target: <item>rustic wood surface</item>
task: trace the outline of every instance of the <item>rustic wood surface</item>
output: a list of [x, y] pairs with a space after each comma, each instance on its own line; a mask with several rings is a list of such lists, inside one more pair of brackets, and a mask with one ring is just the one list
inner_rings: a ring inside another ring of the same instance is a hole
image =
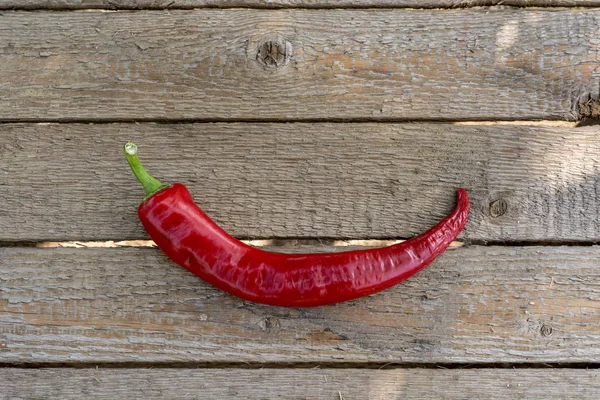
[[[349, 399], [568, 398], [599, 399], [598, 368], [600, 361], [600, 246], [600, 155], [599, 126], [577, 127], [557, 120], [582, 121], [600, 117], [600, 9], [532, 7], [599, 7], [597, 0], [0, 0], [0, 205], [0, 399], [64, 398]], [[91, 245], [141, 245], [147, 237], [134, 212], [143, 195], [119, 152], [128, 139], [138, 142], [143, 162], [160, 180], [185, 182], [202, 208], [226, 229], [239, 238], [265, 238], [275, 251], [340, 251], [356, 247], [341, 245], [343, 239], [409, 238], [428, 228], [452, 209], [457, 187], [468, 188], [474, 210], [459, 243], [418, 275], [390, 290], [352, 302], [311, 309], [290, 309], [250, 304], [218, 291], [169, 261], [158, 249], [150, 247], [84, 248], [40, 248], [71, 239], [67, 246], [88, 246], [83, 240], [112, 240]], [[497, 5], [501, 7], [450, 10], [451, 8]], [[146, 10], [109, 12], [105, 9]]]
[[[468, 246], [448, 251], [422, 272], [392, 289], [356, 301], [309, 309], [292, 309], [257, 305], [239, 300], [213, 288], [171, 262], [156, 248], [70, 249], [0, 248], [0, 363], [191, 363], [198, 366], [207, 363], [351, 363], [364, 362], [387, 363], [566, 363], [600, 362], [600, 277], [598, 265], [600, 247], [549, 247]], [[332, 251], [330, 247], [296, 247], [294, 251]]]
[[548, 241], [553, 242], [596, 242], [600, 240], [600, 126], [574, 128], [516, 125], [384, 124], [221, 124], [1, 124], [0, 134], [0, 241], [147, 239], [135, 211], [144, 194], [122, 156], [121, 147], [128, 139], [138, 142], [141, 159], [149, 171], [165, 182], [181, 181], [187, 185], [198, 204], [224, 228], [239, 238], [408, 238], [426, 230], [453, 209], [457, 187], [467, 188], [473, 205], [469, 223], [460, 238], [480, 242]]
[[600, 6], [600, 1], [596, 0], [0, 0], [0, 9], [51, 9], [55, 10], [70, 9], [173, 9], [181, 8], [188, 9], [203, 7], [214, 7], [218, 8], [235, 7], [276, 8], [375, 8], [379, 7], [392, 8], [460, 8], [478, 6], [486, 6], [505, 5], [525, 7], [595, 7]]
[[575, 119], [600, 115], [598, 78], [599, 58], [598, 38], [600, 22], [600, 10], [549, 10], [301, 10], [203, 9], [191, 11], [89, 12], [6, 12], [0, 15], [0, 119], [6, 121], [62, 120], [67, 121], [162, 120], [388, 120]]
[[124, 398], [131, 399], [237, 399], [266, 400], [277, 399], [300, 400], [366, 400], [417, 399], [421, 400], [460, 399], [562, 399], [571, 398], [596, 400], [600, 396], [599, 371], [595, 370], [553, 369], [481, 369], [459, 370], [425, 369], [344, 369], [278, 369], [272, 368], [259, 370], [237, 369], [158, 369], [39, 369], [0, 369], [0, 399], [42, 398], [79, 399], [83, 398], [106, 399]]

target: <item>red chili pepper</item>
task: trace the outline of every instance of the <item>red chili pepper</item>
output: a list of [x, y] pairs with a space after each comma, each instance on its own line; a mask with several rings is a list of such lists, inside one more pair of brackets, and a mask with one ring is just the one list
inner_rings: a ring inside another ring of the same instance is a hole
[[466, 224], [470, 208], [468, 197], [464, 189], [458, 189], [457, 206], [449, 215], [428, 231], [412, 239], [390, 246], [372, 249], [320, 254], [287, 254], [270, 252], [250, 246], [230, 236], [206, 215], [194, 202], [186, 187], [179, 183], [168, 186], [162, 184], [147, 173], [142, 167], [137, 156], [137, 147], [132, 143], [126, 143], [124, 153], [134, 173], [146, 190], [147, 196], [138, 208], [138, 215], [148, 234], [170, 259], [210, 284], [226, 292], [245, 300], [272, 305], [294, 307], [310, 307], [342, 302], [375, 293], [390, 287], [410, 277], [428, 265], [449, 246]]

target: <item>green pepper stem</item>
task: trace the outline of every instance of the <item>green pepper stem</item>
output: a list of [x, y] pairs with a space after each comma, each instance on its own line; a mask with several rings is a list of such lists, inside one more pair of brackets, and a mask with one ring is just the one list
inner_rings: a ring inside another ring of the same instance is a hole
[[168, 186], [163, 184], [145, 171], [137, 155], [137, 146], [131, 142], [127, 142], [123, 148], [123, 152], [126, 159], [130, 166], [132, 171], [138, 180], [142, 185], [146, 193], [146, 197], [148, 197]]

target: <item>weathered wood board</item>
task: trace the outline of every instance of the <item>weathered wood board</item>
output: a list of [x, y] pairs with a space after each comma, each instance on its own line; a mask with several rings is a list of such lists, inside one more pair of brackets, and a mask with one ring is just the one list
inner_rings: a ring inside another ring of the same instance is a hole
[[121, 147], [128, 139], [138, 142], [141, 159], [149, 171], [165, 182], [181, 181], [187, 185], [200, 206], [230, 233], [241, 238], [408, 238], [426, 230], [453, 209], [457, 187], [467, 188], [473, 205], [470, 220], [461, 238], [473, 241], [504, 242], [510, 241], [593, 242], [600, 241], [600, 126], [578, 128], [511, 125], [384, 124], [221, 124], [2, 124], [0, 132], [0, 241], [147, 239], [135, 212], [144, 194], [122, 156]]
[[392, 8], [460, 8], [478, 6], [508, 5], [526, 7], [595, 7], [600, 6], [600, 1], [596, 0], [0, 0], [0, 9], [54, 9], [58, 10], [72, 9], [168, 9], [210, 7], [220, 8], [233, 7], [278, 8], [375, 8], [379, 7]]
[[20, 399], [39, 398], [82, 399], [91, 396], [95, 399], [113, 399], [117, 398], [138, 399], [209, 399], [213, 400], [232, 399], [345, 400], [372, 400], [409, 399], [428, 400], [451, 399], [560, 399], [571, 398], [595, 400], [600, 396], [599, 370], [556, 369], [475, 369], [465, 370], [419, 369], [279, 369], [271, 368], [258, 370], [240, 369], [154, 369], [0, 369], [0, 398]]
[[599, 54], [600, 10], [549, 10], [309, 10], [203, 9], [191, 11], [89, 12], [7, 12], [0, 14], [0, 121], [20, 121], [213, 120], [406, 120], [575, 119], [600, 115], [598, 82]]
[[[238, 300], [209, 286], [171, 262], [156, 248], [84, 249], [0, 248], [0, 363], [191, 363], [198, 366], [207, 363], [322, 363], [335, 364], [367, 362], [389, 363], [598, 363], [600, 359], [600, 275], [598, 265], [600, 247], [517, 247], [473, 246], [447, 251], [425, 270], [394, 288], [369, 297], [337, 305], [307, 309], [293, 309], [263, 306]], [[313, 251], [317, 249], [300, 247], [294, 251]]]

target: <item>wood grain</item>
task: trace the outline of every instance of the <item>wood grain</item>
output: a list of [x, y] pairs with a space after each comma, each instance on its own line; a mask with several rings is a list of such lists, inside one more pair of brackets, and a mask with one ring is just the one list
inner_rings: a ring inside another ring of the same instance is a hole
[[[239, 300], [209, 286], [168, 260], [159, 250], [151, 248], [79, 249], [0, 248], [0, 363], [193, 363], [326, 363], [331, 364], [365, 362], [388, 363], [564, 363], [598, 363], [600, 359], [600, 277], [598, 265], [600, 247], [473, 247], [449, 250], [422, 272], [394, 288], [369, 297], [337, 305], [307, 309], [291, 309], [257, 305]], [[334, 251], [327, 247], [289, 248], [293, 251]]]
[[596, 7], [600, 5], [600, 1], [596, 0], [0, 0], [0, 9], [19, 9], [23, 10], [46, 9], [58, 10], [71, 9], [187, 9], [206, 7], [224, 8], [233, 7], [272, 8], [375, 8], [379, 7], [392, 8], [462, 8], [466, 7], [504, 5], [527, 7]]
[[[45, 121], [204, 120], [450, 120], [577, 119], [598, 114], [598, 85], [599, 51], [597, 41], [589, 39], [599, 36], [600, 10], [583, 10], [301, 10], [203, 9], [190, 11], [90, 12], [6, 12], [0, 15], [0, 121]], [[280, 42], [285, 61], [266, 66], [256, 60], [262, 44]]]
[[0, 398], [14, 399], [39, 398], [81, 399], [91, 396], [95, 399], [162, 399], [166, 397], [174, 399], [258, 399], [265, 400], [278, 399], [301, 400], [379, 400], [402, 399], [436, 400], [443, 399], [567, 399], [576, 394], [578, 399], [597, 399], [600, 395], [599, 370], [546, 369], [511, 370], [507, 369], [448, 370], [434, 369], [394, 369], [388, 370], [350, 369], [271, 369], [257, 370], [235, 369], [130, 369], [126, 370], [98, 369], [0, 369], [0, 380], [4, 383], [0, 389]]
[[510, 125], [383, 124], [218, 124], [0, 124], [0, 241], [118, 240], [147, 238], [135, 211], [144, 194], [124, 160], [120, 148], [128, 139], [138, 143], [142, 160], [150, 172], [165, 182], [183, 181], [189, 188], [198, 204], [224, 228], [239, 238], [410, 238], [430, 227], [453, 209], [457, 187], [466, 187], [472, 202], [472, 214], [461, 238], [472, 241], [506, 241], [600, 242], [600, 127], [594, 126], [578, 128]]

